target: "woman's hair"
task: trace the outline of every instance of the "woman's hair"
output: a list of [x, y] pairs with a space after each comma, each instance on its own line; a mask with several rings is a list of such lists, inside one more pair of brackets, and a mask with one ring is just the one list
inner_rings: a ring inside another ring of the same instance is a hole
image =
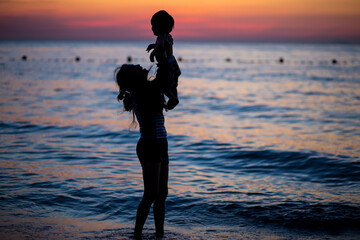
[[157, 27], [160, 32], [163, 33], [170, 33], [172, 30], [174, 26], [174, 21], [173, 17], [164, 10], [160, 10], [153, 15], [151, 19], [151, 24]]
[[114, 71], [115, 79], [117, 84], [119, 88], [119, 93], [117, 97], [118, 102], [123, 101], [124, 108], [122, 109], [125, 111], [131, 112], [133, 115], [133, 119], [131, 125], [131, 126], [135, 124], [136, 124], [134, 111], [133, 110], [134, 106], [133, 101], [131, 97], [130, 86], [131, 77], [127, 68], [130, 65], [124, 64], [120, 67], [117, 67]]
[[143, 85], [147, 80], [146, 78], [147, 76], [144, 71], [139, 74], [138, 70], [134, 71], [132, 70], [135, 65], [129, 64], [124, 64], [120, 67], [117, 67], [114, 71], [114, 77], [119, 89], [119, 93], [117, 99], [119, 102], [122, 101], [124, 106], [123, 110], [132, 113], [133, 119], [130, 128], [136, 125], [135, 115], [134, 110], [134, 103], [142, 106], [146, 111], [154, 109], [154, 108], [163, 110], [165, 100], [163, 94], [158, 90], [153, 91], [142, 87], [147, 85]]
[[124, 104], [124, 111], [132, 111], [133, 107], [133, 103], [131, 99], [130, 86], [131, 77], [128, 70], [127, 69], [128, 65], [125, 64], [120, 67], [116, 68], [114, 71], [116, 82], [119, 88], [119, 93], [116, 100], [120, 101], [122, 100]]

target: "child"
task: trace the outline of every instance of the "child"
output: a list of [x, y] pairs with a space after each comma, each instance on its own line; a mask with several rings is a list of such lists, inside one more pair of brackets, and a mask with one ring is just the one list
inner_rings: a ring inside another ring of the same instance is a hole
[[153, 49], [150, 55], [150, 61], [154, 63], [154, 58], [156, 59], [158, 68], [157, 72], [156, 77], [161, 84], [160, 88], [169, 99], [165, 107], [166, 110], [170, 110], [174, 108], [179, 102], [177, 93], [178, 79], [181, 73], [177, 61], [173, 55], [173, 51], [172, 47], [173, 43], [173, 39], [170, 33], [174, 26], [174, 21], [173, 17], [163, 10], [161, 10], [153, 15], [151, 20], [152, 30], [154, 35], [157, 36], [156, 42], [154, 44], [150, 44], [146, 49], [148, 52]]

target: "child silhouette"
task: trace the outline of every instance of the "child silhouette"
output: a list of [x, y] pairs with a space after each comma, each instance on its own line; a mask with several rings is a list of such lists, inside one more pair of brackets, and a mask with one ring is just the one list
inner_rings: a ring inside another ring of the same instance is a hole
[[157, 72], [156, 77], [159, 80], [160, 88], [162, 91], [169, 99], [165, 107], [166, 110], [171, 110], [179, 103], [177, 91], [178, 81], [178, 77], [180, 76], [181, 72], [177, 62], [173, 54], [173, 39], [170, 33], [174, 26], [174, 20], [172, 16], [165, 11], [161, 10], [154, 14], [151, 19], [152, 30], [154, 35], [157, 36], [156, 42], [148, 45], [146, 52], [152, 50], [150, 57], [150, 61], [154, 62], [156, 58], [158, 68]]

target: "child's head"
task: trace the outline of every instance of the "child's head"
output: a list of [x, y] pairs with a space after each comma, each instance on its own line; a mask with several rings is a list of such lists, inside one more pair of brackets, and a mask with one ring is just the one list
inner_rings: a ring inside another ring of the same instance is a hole
[[172, 30], [174, 26], [174, 21], [173, 17], [164, 10], [160, 10], [152, 16], [151, 21], [152, 28], [154, 35], [156, 35], [164, 33], [170, 33]]

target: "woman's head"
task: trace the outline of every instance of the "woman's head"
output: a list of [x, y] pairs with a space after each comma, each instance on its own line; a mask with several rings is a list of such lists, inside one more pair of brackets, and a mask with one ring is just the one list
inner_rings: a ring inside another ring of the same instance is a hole
[[145, 69], [143, 69], [140, 65], [124, 64], [122, 66], [115, 69], [115, 76], [117, 84], [119, 88], [119, 91], [122, 90], [131, 92], [135, 90], [138, 85], [139, 82], [145, 79], [146, 79], [148, 71]]
[[115, 76], [116, 82], [119, 88], [119, 93], [117, 97], [118, 101], [123, 101], [124, 103], [124, 110], [127, 111], [131, 111], [133, 108], [133, 104], [131, 98], [131, 93], [133, 93], [140, 86], [141, 82], [142, 81], [146, 80], [148, 71], [145, 69], [143, 69], [140, 65], [124, 64], [122, 66], [115, 69]]
[[151, 20], [152, 28], [154, 35], [156, 35], [164, 33], [170, 33], [172, 30], [174, 26], [174, 20], [172, 16], [165, 11], [163, 10], [157, 12], [152, 16]]

